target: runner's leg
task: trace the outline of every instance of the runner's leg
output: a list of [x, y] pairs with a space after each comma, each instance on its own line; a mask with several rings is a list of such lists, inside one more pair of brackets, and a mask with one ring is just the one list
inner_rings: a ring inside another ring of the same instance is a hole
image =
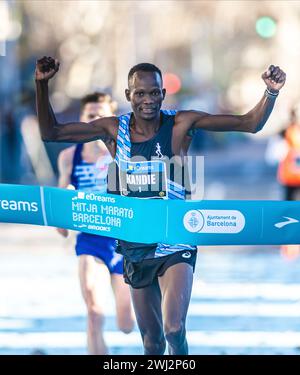
[[165, 340], [163, 332], [161, 305], [161, 295], [157, 279], [152, 284], [144, 288], [137, 289], [130, 287], [131, 294], [138, 326], [142, 337], [144, 348], [144, 355], [158, 355], [164, 354], [165, 348]]
[[177, 355], [182, 354], [188, 354], [188, 347], [186, 337], [186, 328], [185, 328], [187, 312], [190, 300], [193, 280], [193, 270], [192, 266], [186, 263], [178, 263], [168, 268], [162, 276], [158, 278], [162, 296], [162, 308], [163, 324], [165, 336], [168, 343], [168, 350], [169, 354]]
[[79, 275], [82, 294], [86, 304], [88, 316], [87, 317], [87, 337], [89, 354], [98, 355], [107, 353], [107, 348], [104, 341], [102, 329], [104, 322], [104, 308], [105, 304], [104, 297], [110, 287], [110, 274], [105, 264], [98, 259], [96, 261], [93, 256], [87, 255], [81, 255], [79, 258]]
[[111, 283], [115, 298], [116, 306], [117, 323], [120, 330], [125, 333], [129, 333], [133, 330], [134, 326], [134, 316], [131, 304], [130, 294], [130, 290], [128, 285], [124, 281], [123, 275], [115, 273], [111, 274]]

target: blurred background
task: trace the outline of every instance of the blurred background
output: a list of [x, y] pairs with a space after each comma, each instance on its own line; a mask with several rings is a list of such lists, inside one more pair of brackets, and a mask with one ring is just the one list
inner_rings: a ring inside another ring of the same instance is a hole
[[[50, 83], [51, 102], [60, 122], [78, 120], [80, 98], [91, 91], [106, 90], [119, 102], [119, 114], [130, 110], [124, 95], [129, 68], [140, 62], [152, 62], [162, 69], [167, 95], [164, 108], [197, 109], [211, 113], [246, 113], [260, 100], [265, 88], [261, 75], [270, 64], [279, 65], [287, 74], [287, 81], [278, 98], [273, 112], [264, 129], [257, 134], [197, 132], [188, 153], [205, 155], [205, 199], [284, 199], [284, 189], [276, 178], [278, 164], [286, 151], [284, 131], [291, 123], [291, 111], [300, 106], [300, 77], [298, 73], [298, 60], [300, 56], [300, 1], [104, 1], [27, 1], [0, 0], [0, 183], [57, 185], [57, 154], [70, 144], [42, 144], [36, 122], [34, 83], [33, 76], [36, 59], [45, 55], [55, 57], [61, 61], [60, 71]], [[188, 323], [192, 353], [233, 354], [295, 354], [300, 347], [300, 303], [299, 248], [258, 247], [209, 247], [199, 249], [194, 291]], [[72, 239], [63, 242], [53, 229], [7, 224], [0, 224], [0, 354], [28, 354], [34, 347], [43, 347], [50, 353], [85, 353], [84, 330], [84, 306], [80, 296]], [[114, 325], [113, 307], [108, 304], [110, 310], [107, 326], [109, 343], [113, 354], [142, 353], [138, 332], [122, 338]]]
[[[33, 73], [36, 59], [45, 55], [54, 56], [61, 61], [60, 72], [51, 83], [51, 101], [60, 121], [77, 120], [79, 108], [78, 103], [81, 96], [98, 89], [110, 91], [119, 104], [119, 113], [130, 110], [124, 95], [129, 68], [139, 62], [147, 61], [157, 64], [164, 73], [164, 82], [168, 92], [165, 104], [166, 108], [198, 109], [212, 113], [245, 113], [257, 103], [264, 91], [264, 83], [259, 77], [271, 63], [282, 67], [287, 72], [288, 80], [266, 128], [259, 134], [251, 137], [235, 133], [201, 133], [196, 136], [192, 149], [198, 150], [207, 147], [215, 150], [229, 146], [232, 150], [237, 142], [265, 143], [268, 136], [277, 132], [285, 127], [289, 118], [289, 108], [297, 102], [300, 94], [297, 62], [300, 52], [300, 3], [295, 1], [90, 1], [11, 1], [1, 0], [0, 37], [2, 53], [0, 60], [1, 76], [0, 100], [1, 108], [1, 181], [20, 183], [55, 183], [57, 151], [67, 145], [46, 145], [46, 153], [51, 163], [45, 165], [45, 155], [37, 134], [31, 129], [35, 114]], [[9, 158], [13, 167], [4, 161]]]

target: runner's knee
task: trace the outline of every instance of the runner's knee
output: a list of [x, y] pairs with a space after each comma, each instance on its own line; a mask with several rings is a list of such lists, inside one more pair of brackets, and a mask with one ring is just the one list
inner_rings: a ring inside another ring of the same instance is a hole
[[133, 323], [128, 323], [123, 325], [119, 325], [118, 327], [120, 331], [126, 334], [128, 334], [132, 332], [133, 331], [134, 323], [132, 322]]
[[124, 316], [118, 317], [118, 327], [123, 333], [127, 334], [131, 333], [134, 327], [134, 321], [130, 314], [128, 317], [127, 315], [122, 315]]
[[173, 324], [165, 324], [164, 327], [165, 337], [167, 341], [171, 346], [175, 345], [176, 346], [181, 344], [185, 339], [185, 335], [186, 333], [184, 324], [181, 322]]
[[94, 319], [99, 319], [104, 316], [102, 307], [97, 304], [96, 299], [93, 292], [90, 290], [86, 290], [85, 293], [85, 301], [88, 313], [89, 316]]
[[166, 344], [165, 340], [163, 336], [159, 337], [156, 337], [152, 335], [144, 334], [146, 335], [142, 335], [143, 339], [143, 341], [144, 351], [146, 355], [160, 355], [164, 354], [166, 346]]

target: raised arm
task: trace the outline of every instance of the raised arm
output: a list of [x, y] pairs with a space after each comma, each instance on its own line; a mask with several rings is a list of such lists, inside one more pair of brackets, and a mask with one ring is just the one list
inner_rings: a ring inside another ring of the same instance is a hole
[[59, 62], [50, 57], [44, 57], [37, 61], [35, 73], [36, 91], [36, 103], [38, 120], [41, 136], [43, 141], [84, 143], [98, 139], [112, 138], [116, 140], [118, 128], [118, 121], [116, 117], [107, 117], [98, 119], [87, 124], [82, 122], [75, 122], [60, 124], [57, 120], [49, 100], [48, 87], [48, 80], [52, 78], [59, 69]]
[[204, 112], [194, 111], [186, 111], [178, 112], [176, 118], [176, 122], [187, 132], [192, 129], [192, 130], [201, 129], [215, 131], [235, 131], [255, 133], [262, 129], [269, 117], [273, 109], [275, 101], [280, 89], [283, 87], [287, 75], [278, 67], [271, 65], [266, 72], [261, 75], [267, 87], [263, 96], [256, 106], [247, 113], [243, 115], [212, 115]]
[[[73, 165], [73, 159], [75, 151], [75, 146], [72, 146], [60, 152], [57, 163], [59, 175], [58, 182], [58, 187], [63, 188], [72, 188], [71, 181], [71, 177]], [[59, 234], [60, 234], [64, 237], [67, 237], [69, 233], [67, 229], [61, 228], [56, 228]]]

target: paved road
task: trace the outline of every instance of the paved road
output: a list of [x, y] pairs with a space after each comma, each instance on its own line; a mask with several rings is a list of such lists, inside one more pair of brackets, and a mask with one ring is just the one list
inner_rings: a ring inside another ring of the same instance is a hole
[[[283, 259], [278, 250], [266, 246], [260, 249], [246, 248], [241, 249], [223, 248], [207, 248], [199, 251], [194, 288], [187, 323], [190, 352], [194, 354], [295, 354], [299, 352], [300, 344], [300, 258], [292, 262]], [[0, 237], [0, 354], [28, 354], [34, 348], [42, 348], [50, 354], [85, 354], [85, 309], [81, 300], [77, 276], [77, 263], [71, 247], [71, 243], [66, 243], [50, 228], [5, 224], [0, 224]], [[111, 294], [107, 295], [107, 305], [106, 338], [112, 354], [142, 354], [141, 341], [137, 330], [128, 336], [117, 331], [114, 316], [114, 308]]]

